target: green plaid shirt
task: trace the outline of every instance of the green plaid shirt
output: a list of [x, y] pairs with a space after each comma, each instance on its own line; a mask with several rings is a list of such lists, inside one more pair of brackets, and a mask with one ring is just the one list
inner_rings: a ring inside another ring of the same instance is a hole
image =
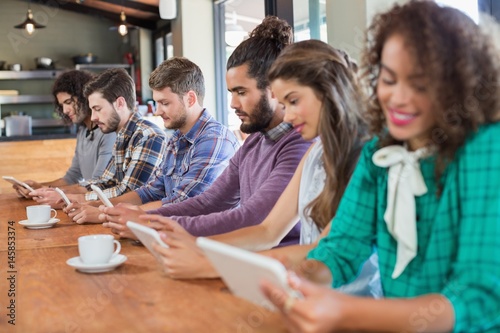
[[[416, 198], [418, 245], [417, 255], [398, 278], [391, 279], [396, 260], [396, 242], [389, 233], [383, 218], [386, 206], [388, 170], [374, 165], [371, 157], [378, 148], [378, 140], [374, 139], [364, 147], [361, 157], [340, 205], [328, 236], [319, 242], [319, 246], [308, 254], [308, 258], [321, 261], [329, 267], [334, 277], [333, 287], [339, 287], [354, 279], [362, 264], [371, 255], [373, 247], [377, 247], [382, 285], [386, 297], [412, 297], [432, 293], [440, 293], [449, 299], [454, 308], [456, 320], [454, 332], [500, 332], [500, 132], [500, 123], [481, 126], [479, 131], [468, 138], [464, 146], [460, 148], [440, 179], [443, 190], [441, 197], [436, 196], [437, 185], [434, 174], [435, 155], [419, 162], [428, 190], [427, 194]], [[423, 322], [416, 317], [408, 319], [418, 328]]]

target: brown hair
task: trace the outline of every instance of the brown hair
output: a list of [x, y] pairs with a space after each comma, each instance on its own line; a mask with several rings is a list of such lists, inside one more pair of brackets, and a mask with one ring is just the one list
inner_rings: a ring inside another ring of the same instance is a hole
[[402, 6], [396, 5], [390, 10], [375, 17], [367, 33], [367, 46], [363, 58], [364, 77], [368, 79], [371, 90], [369, 105], [370, 126], [373, 133], [379, 136], [381, 146], [398, 143], [386, 129], [386, 121], [376, 94], [378, 77], [380, 68], [382, 50], [387, 39], [396, 34], [403, 36], [409, 51], [415, 60], [418, 67], [425, 76], [436, 116], [437, 123], [431, 132], [430, 142], [437, 146], [437, 157], [436, 178], [439, 179], [447, 164], [453, 158], [456, 151], [464, 142], [469, 133], [476, 130], [480, 124], [497, 121], [499, 117], [500, 98], [499, 81], [500, 70], [497, 53], [491, 39], [467, 16], [458, 10], [448, 7], [441, 7], [432, 1], [412, 1]]
[[185, 94], [189, 91], [194, 91], [196, 94], [200, 105], [203, 105], [203, 101], [205, 93], [204, 78], [201, 69], [194, 63], [188, 59], [183, 57], [174, 57], [164, 61], [150, 74], [149, 81], [150, 89], [158, 91], [167, 87], [171, 89], [173, 93], [181, 96]]
[[243, 41], [233, 52], [229, 58], [227, 64], [227, 70], [236, 67], [248, 64], [248, 76], [257, 80], [257, 87], [264, 90], [269, 84], [267, 78], [267, 71], [283, 49], [293, 41], [293, 35], [291, 26], [285, 21], [274, 16], [267, 16], [251, 33], [249, 38]]
[[123, 97], [127, 104], [128, 109], [131, 111], [135, 111], [135, 103], [136, 99], [135, 94], [135, 83], [129, 74], [122, 68], [116, 68], [114, 69], [109, 69], [103, 72], [85, 86], [84, 90], [84, 94], [87, 99], [92, 93], [98, 92], [102, 94], [104, 99], [111, 103], [115, 102], [118, 97]]
[[359, 157], [363, 144], [367, 138], [367, 127], [363, 119], [364, 110], [362, 94], [356, 78], [356, 65], [350, 59], [346, 53], [317, 40], [308, 40], [293, 44], [287, 47], [277, 59], [269, 71], [268, 77], [271, 82], [277, 79], [292, 80], [303, 86], [311, 87], [322, 104], [320, 114], [319, 135], [323, 144], [323, 152], [322, 159], [326, 175], [325, 185], [320, 195], [311, 202], [305, 209], [320, 229], [324, 228], [334, 216]]
[[91, 111], [88, 104], [88, 100], [84, 95], [84, 88], [85, 84], [93, 79], [93, 74], [87, 71], [79, 70], [71, 70], [61, 74], [56, 80], [52, 88], [52, 94], [54, 98], [55, 108], [58, 115], [67, 123], [71, 123], [71, 119], [67, 115], [63, 113], [63, 110], [57, 99], [57, 94], [62, 93], [67, 93], [75, 100], [75, 111], [79, 114], [84, 114], [87, 116], [91, 116]]

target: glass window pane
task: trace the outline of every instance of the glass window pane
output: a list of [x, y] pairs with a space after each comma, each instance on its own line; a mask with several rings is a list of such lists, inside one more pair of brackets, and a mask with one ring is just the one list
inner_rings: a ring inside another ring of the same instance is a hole
[[172, 34], [171, 32], [165, 35], [166, 54], [166, 59], [168, 59], [174, 56], [174, 49], [172, 41]]
[[477, 23], [479, 22], [479, 17], [478, 0], [435, 0], [438, 4], [453, 7], [458, 9], [465, 13], [470, 17]]
[[[261, 23], [265, 16], [265, 7], [264, 0], [257, 1], [255, 0], [236, 0], [232, 1], [229, 1], [224, 4], [225, 16], [225, 25], [226, 61], [240, 42], [244, 40], [248, 35], [257, 25]], [[227, 123], [230, 129], [238, 133], [241, 122], [235, 114], [234, 110], [230, 108], [231, 95], [228, 91], [227, 96], [227, 104], [228, 108], [227, 113]]]
[[155, 57], [155, 67], [157, 67], [164, 60], [164, 46], [163, 39], [160, 37], [155, 40], [155, 48], [156, 52]]
[[299, 41], [311, 39], [318, 39], [327, 42], [326, 8], [326, 0], [293, 0], [294, 28], [294, 37], [295, 41]]

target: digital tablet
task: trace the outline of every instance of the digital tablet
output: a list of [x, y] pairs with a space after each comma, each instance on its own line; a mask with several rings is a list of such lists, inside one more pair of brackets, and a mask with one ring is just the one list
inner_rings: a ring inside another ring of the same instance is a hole
[[71, 203], [71, 202], [64, 192], [59, 188], [57, 187], [56, 186], [55, 190], [62, 198], [66, 205], [70, 205]]
[[260, 289], [260, 284], [263, 279], [281, 288], [286, 291], [291, 295], [297, 297], [302, 297], [298, 292], [289, 287], [287, 280], [287, 270], [278, 260], [232, 246], [206, 238], [198, 237], [197, 244], [204, 252], [225, 283], [233, 294], [248, 300], [256, 304], [275, 311], [275, 307], [264, 295]]
[[31, 192], [35, 190], [30, 186], [27, 184], [23, 182], [18, 180], [11, 176], [3, 176], [2, 178], [7, 181], [14, 185], [19, 185], [25, 188]]
[[156, 258], [160, 260], [161, 256], [154, 250], [152, 245], [155, 241], [163, 247], [168, 248], [168, 246], [161, 239], [159, 234], [156, 230], [134, 222], [128, 221], [126, 224], [127, 226], [141, 242]]
[[91, 187], [94, 192], [96, 192], [96, 193], [105, 206], [109, 207], [113, 207], [113, 205], [105, 195], [100, 188], [95, 185], [92, 184]]

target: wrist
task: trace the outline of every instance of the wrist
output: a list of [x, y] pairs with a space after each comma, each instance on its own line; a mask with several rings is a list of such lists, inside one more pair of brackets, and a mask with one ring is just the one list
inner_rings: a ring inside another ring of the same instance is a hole
[[341, 300], [342, 304], [339, 308], [340, 310], [338, 322], [340, 331], [356, 331], [360, 330], [359, 322], [363, 320], [364, 316], [364, 309], [363, 298], [354, 296], [346, 295], [342, 294]]

